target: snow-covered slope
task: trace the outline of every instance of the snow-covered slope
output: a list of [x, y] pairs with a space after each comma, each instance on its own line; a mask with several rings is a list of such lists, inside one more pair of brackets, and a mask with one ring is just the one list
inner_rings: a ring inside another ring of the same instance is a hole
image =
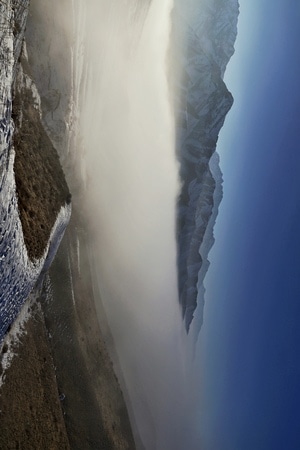
[[[208, 253], [214, 241], [213, 229], [222, 195], [222, 175], [218, 166], [218, 159], [215, 153], [218, 135], [227, 114], [233, 103], [233, 97], [222, 80], [226, 66], [234, 51], [234, 46], [237, 30], [237, 21], [239, 8], [237, 0], [188, 0], [184, 4], [178, 0], [174, 12], [174, 27], [175, 53], [179, 51], [180, 57], [176, 64], [181, 70], [175, 106], [177, 110], [177, 153], [180, 164], [180, 174], [182, 182], [182, 188], [178, 201], [177, 241], [178, 245], [178, 281], [180, 301], [187, 331], [189, 329], [196, 307], [203, 310], [204, 300], [203, 280], [209, 266]], [[197, 310], [198, 321], [197, 328], [200, 329], [202, 322], [202, 312]]]
[[[44, 249], [43, 256], [37, 259], [29, 258], [26, 246], [19, 212], [14, 163], [15, 159], [14, 138], [15, 128], [12, 116], [12, 97], [13, 85], [17, 73], [28, 11], [28, 0], [21, 2], [9, 0], [1, 2], [0, 27], [0, 163], [0, 343], [16, 317], [30, 292], [43, 272], [49, 267], [69, 219], [72, 206], [66, 204], [60, 211], [50, 234], [48, 242]], [[21, 81], [27, 84], [26, 89], [30, 89], [34, 108], [38, 107], [39, 101], [33, 102], [37, 95], [34, 85], [28, 77], [22, 76]], [[42, 195], [41, 191], [35, 195]]]

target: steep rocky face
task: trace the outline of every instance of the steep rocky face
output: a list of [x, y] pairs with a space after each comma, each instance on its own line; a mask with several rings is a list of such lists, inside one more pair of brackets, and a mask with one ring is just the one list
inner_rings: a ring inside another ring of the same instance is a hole
[[177, 205], [178, 214], [177, 233], [178, 259], [177, 258], [179, 296], [186, 328], [189, 330], [197, 304], [199, 309], [197, 313], [198, 319], [197, 329], [201, 328], [204, 297], [203, 280], [209, 265], [207, 257], [214, 240], [213, 228], [222, 194], [222, 176], [218, 166], [218, 158], [214, 156], [219, 132], [224, 123], [225, 117], [232, 105], [233, 99], [222, 79], [226, 66], [234, 50], [234, 43], [237, 31], [238, 0], [206, 0], [200, 1], [190, 0], [185, 3], [177, 1], [173, 15], [175, 50], [171, 56], [174, 60], [174, 53], [179, 51], [180, 57], [175, 61], [177, 69], [179, 82], [175, 88], [177, 95], [175, 99], [175, 107], [177, 111], [177, 156], [180, 163], [180, 174], [182, 186]]
[[0, 55], [1, 59], [0, 74], [0, 220], [0, 342], [19, 312], [30, 292], [43, 272], [47, 270], [54, 256], [70, 216], [70, 196], [57, 155], [42, 127], [40, 117], [40, 100], [34, 84], [25, 69], [27, 64], [23, 41], [28, 9], [29, 1], [21, 2], [9, 0], [1, 3], [0, 26]]

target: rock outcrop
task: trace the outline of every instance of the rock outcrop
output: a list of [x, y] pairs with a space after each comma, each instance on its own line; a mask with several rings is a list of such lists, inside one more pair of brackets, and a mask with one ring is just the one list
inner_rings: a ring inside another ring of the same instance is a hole
[[184, 3], [177, 1], [173, 14], [175, 50], [171, 54], [171, 58], [175, 64], [177, 75], [175, 106], [177, 113], [177, 156], [180, 163], [180, 175], [182, 186], [177, 205], [178, 219], [177, 225], [178, 267], [178, 279], [179, 297], [186, 328], [188, 332], [197, 306], [197, 330], [201, 328], [204, 302], [204, 292], [203, 281], [209, 265], [208, 254], [214, 242], [213, 229], [222, 195], [222, 175], [218, 165], [218, 157], [215, 152], [219, 133], [227, 114], [233, 103], [233, 98], [222, 79], [228, 62], [234, 51], [234, 44], [237, 32], [237, 22], [239, 7], [237, 0], [204, 0], [200, 3], [190, 0]]
[[32, 289], [51, 263], [70, 217], [71, 209], [70, 202], [71, 198], [57, 154], [42, 126], [40, 116], [40, 99], [34, 84], [30, 77], [24, 41], [24, 35], [28, 11], [29, 1], [8, 0], [1, 3], [0, 26], [0, 54], [1, 58], [0, 75], [0, 248], [0, 343], [16, 317]]

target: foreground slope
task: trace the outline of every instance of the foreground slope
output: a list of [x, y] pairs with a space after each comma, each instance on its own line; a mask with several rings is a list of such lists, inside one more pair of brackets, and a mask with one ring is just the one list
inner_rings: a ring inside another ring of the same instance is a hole
[[57, 154], [43, 129], [40, 118], [39, 99], [36, 89], [26, 70], [26, 54], [23, 44], [23, 40], [28, 10], [28, 2], [19, 3], [8, 1], [1, 4], [0, 49], [2, 63], [0, 69], [0, 122], [1, 126], [0, 145], [0, 209], [1, 221], [0, 253], [1, 257], [0, 272], [0, 342], [12, 324], [29, 294], [43, 273], [47, 270], [51, 263], [70, 217], [70, 195]]
[[[69, 217], [70, 209], [70, 196], [57, 155], [50, 141], [59, 142], [62, 152], [66, 152], [64, 145], [69, 139], [66, 125], [48, 137], [42, 124], [52, 105], [41, 102], [29, 73], [34, 74], [38, 81], [49, 82], [27, 56], [25, 47], [21, 48], [27, 13], [28, 1], [19, 6], [7, 1], [7, 21], [5, 30], [12, 47], [10, 58], [11, 76], [7, 85], [8, 107], [4, 111], [11, 126], [2, 162], [6, 169], [3, 187], [0, 195], [10, 214], [2, 245], [9, 256], [0, 268], [6, 277], [0, 295], [6, 300], [2, 304], [3, 332], [4, 338], [1, 350], [0, 389], [0, 422], [5, 431], [0, 437], [0, 448], [38, 449], [42, 448], [129, 449], [135, 448], [125, 403], [101, 334], [95, 310], [92, 286], [87, 272], [78, 273], [78, 266], [87, 267], [88, 263], [84, 245], [85, 225], [76, 208], [74, 216], [51, 270], [50, 279], [47, 272]], [[45, 59], [47, 68], [53, 66], [48, 76], [53, 80], [52, 73], [57, 69], [49, 53], [49, 41], [45, 40], [45, 28], [40, 26], [45, 18], [45, 3], [31, 1], [31, 22], [27, 24], [27, 32], [33, 31], [34, 25], [43, 34], [32, 42], [39, 47], [34, 53]], [[24, 304], [29, 316], [19, 330], [14, 321], [24, 301], [37, 282], [34, 296]], [[9, 25], [18, 17], [20, 21], [13, 27], [17, 32], [15, 38]], [[65, 91], [58, 79], [54, 86], [59, 97], [59, 90]], [[5, 154], [13, 155], [10, 166], [6, 164]], [[59, 6], [67, 7], [68, 1], [57, 5], [57, 15], [60, 10]], [[34, 7], [40, 7], [41, 16], [34, 14]], [[65, 98], [64, 106], [68, 109], [71, 98]], [[17, 292], [17, 306], [11, 297]], [[66, 85], [71, 81], [66, 70]], [[14, 38], [20, 44], [18, 53]], [[4, 65], [3, 78], [8, 69]], [[43, 289], [40, 280], [45, 277]], [[40, 116], [40, 103], [44, 116]], [[64, 400], [60, 401], [59, 396], [63, 393]], [[20, 289], [20, 279], [24, 288]], [[76, 279], [76, 286], [71, 284]], [[13, 353], [18, 354], [11, 359]]]

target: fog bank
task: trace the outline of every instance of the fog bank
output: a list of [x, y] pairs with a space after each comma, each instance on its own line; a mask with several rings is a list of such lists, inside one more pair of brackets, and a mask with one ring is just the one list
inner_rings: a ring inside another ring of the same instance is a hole
[[83, 140], [78, 162], [85, 185], [84, 205], [92, 228], [93, 240], [93, 257], [98, 287], [108, 320], [139, 434], [147, 449], [182, 449], [185, 411], [185, 368], [182, 345], [184, 336], [177, 295], [175, 225], [175, 203], [179, 185], [174, 140], [174, 115], [170, 108], [168, 86], [166, 76], [166, 58], [169, 44], [171, 0], [155, 0], [150, 4], [138, 5], [134, 2], [113, 2], [107, 5], [102, 2], [90, 1], [84, 12], [85, 28], [81, 26], [84, 57], [75, 59], [76, 79], [80, 81], [80, 102], [79, 131]]

